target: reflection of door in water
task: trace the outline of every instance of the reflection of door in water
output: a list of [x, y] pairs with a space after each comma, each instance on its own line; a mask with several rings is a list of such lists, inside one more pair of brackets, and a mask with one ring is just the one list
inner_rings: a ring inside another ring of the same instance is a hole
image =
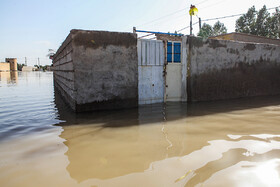
[[166, 101], [181, 101], [182, 73], [181, 53], [181, 42], [167, 42], [167, 60], [166, 73], [167, 71], [166, 80]]

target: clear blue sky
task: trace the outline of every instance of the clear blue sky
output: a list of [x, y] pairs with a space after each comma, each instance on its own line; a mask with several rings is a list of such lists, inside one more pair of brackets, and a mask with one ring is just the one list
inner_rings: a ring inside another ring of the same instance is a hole
[[[46, 55], [49, 49], [58, 49], [60, 45], [64, 40], [71, 29], [103, 30], [114, 31], [132, 32], [132, 27], [135, 26], [139, 29], [167, 32], [173, 32], [189, 25], [189, 20], [188, 11], [190, 4], [196, 5], [199, 11], [198, 16], [203, 19], [212, 18], [247, 12], [248, 8], [255, 5], [258, 10], [265, 4], [268, 8], [278, 6], [280, 6], [280, 0], [254, 0], [250, 1], [238, 0], [194, 0], [192, 1], [180, 0], [87, 0], [0, 0], [0, 61], [4, 61], [5, 57], [13, 57], [18, 58], [19, 63], [24, 63], [24, 57], [27, 57], [28, 65], [35, 65], [39, 56], [41, 64], [51, 64], [51, 61], [47, 59]], [[225, 24], [229, 32], [233, 32], [235, 23], [236, 17], [234, 18], [219, 20]], [[189, 28], [181, 32], [189, 35]], [[195, 26], [194, 33], [198, 32], [198, 26]], [[215, 21], [206, 22], [213, 25]], [[198, 19], [194, 18], [195, 23]]]

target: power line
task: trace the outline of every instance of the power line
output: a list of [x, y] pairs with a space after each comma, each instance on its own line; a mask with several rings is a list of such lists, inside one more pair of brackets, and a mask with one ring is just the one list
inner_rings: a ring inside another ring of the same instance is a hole
[[205, 0], [200, 2], [199, 2], [195, 4], [196, 6], [204, 3], [208, 1], [209, 0]]
[[204, 10], [203, 9], [212, 7], [225, 2], [226, 1], [228, 0], [223, 0], [221, 1], [220, 1], [216, 3], [210, 5], [200, 8], [200, 10]]
[[178, 13], [184, 10], [187, 10], [187, 8], [183, 8], [185, 9], [181, 9], [176, 11], [172, 13], [158, 18], [145, 23], [140, 25], [138, 25], [138, 27], [141, 26], [149, 24], [157, 21], [170, 16]]
[[[241, 16], [247, 13], [241, 13], [243, 14], [238, 14], [227, 16], [220, 17], [207, 19], [201, 21], [207, 22], [205, 21], [210, 21], [215, 20], [228, 18], [232, 17]], [[278, 7], [268, 8], [267, 10], [275, 9], [279, 7], [280, 7], [280, 6], [276, 6]]]
[[148, 34], [137, 38], [139, 39], [153, 35], [154, 35], [154, 33], [150, 33], [152, 34]]
[[[243, 14], [238, 14], [227, 16], [219, 17], [215, 18], [211, 18], [202, 20], [200, 20], [206, 22], [209, 21], [216, 20], [228, 18], [232, 17], [241, 16], [247, 13], [241, 13]], [[186, 29], [190, 27], [191, 26], [186, 26], [188, 27], [185, 27], [177, 31], [178, 32], [179, 32]], [[267, 10], [275, 9], [280, 7], [280, 6], [275, 7], [269, 8]], [[194, 25], [200, 22], [197, 22], [192, 25]]]
[[[178, 30], [177, 32], [181, 32], [183, 30], [190, 28], [190, 26], [185, 27], [183, 28]], [[200, 22], [195, 22], [195, 23], [191, 25], [195, 25], [199, 23]]]
[[208, 21], [215, 20], [229, 18], [230, 17], [234, 17], [244, 15], [242, 14], [235, 14], [237, 15], [233, 15], [221, 17], [213, 18], [203, 20], [201, 20], [205, 22]]

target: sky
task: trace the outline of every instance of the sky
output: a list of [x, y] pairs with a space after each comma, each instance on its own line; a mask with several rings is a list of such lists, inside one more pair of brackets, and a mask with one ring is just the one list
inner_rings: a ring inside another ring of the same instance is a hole
[[[264, 4], [269, 8], [280, 6], [280, 0], [252, 0], [248, 1], [242, 0], [142, 0], [0, 0], [0, 61], [4, 62], [6, 58], [18, 58], [18, 63], [24, 63], [26, 57], [28, 66], [32, 66], [38, 63], [38, 57], [41, 65], [50, 65], [52, 61], [47, 58], [48, 49], [58, 49], [69, 33], [71, 29], [100, 30], [124, 32], [132, 32], [134, 26], [139, 30], [144, 30], [162, 32], [174, 32], [186, 27], [190, 24], [189, 8], [191, 4], [195, 5], [198, 9], [198, 13], [197, 17], [193, 17], [193, 23], [197, 22], [200, 16], [203, 22], [212, 25], [218, 20], [212, 21], [204, 22], [205, 19], [227, 16], [243, 13], [246, 13], [248, 9], [254, 5], [258, 11]], [[235, 22], [238, 17], [219, 19], [227, 28], [229, 32], [234, 32], [235, 26]], [[194, 27], [193, 33], [196, 35], [198, 31], [198, 23]], [[185, 29], [180, 32], [184, 34], [189, 34], [189, 29]]]

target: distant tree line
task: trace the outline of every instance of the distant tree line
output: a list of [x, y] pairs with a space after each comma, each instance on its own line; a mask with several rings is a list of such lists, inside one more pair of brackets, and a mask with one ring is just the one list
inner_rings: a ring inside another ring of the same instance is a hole
[[[50, 66], [51, 65], [44, 65], [46, 66], [38, 65], [34, 65], [35, 68], [37, 68], [37, 70], [47, 71]], [[26, 64], [19, 64], [18, 62], [17, 66], [17, 70], [19, 71], [23, 71], [22, 70], [25, 65]]]
[[[244, 33], [260, 36], [268, 37], [271, 38], [280, 39], [280, 12], [278, 8], [276, 8], [274, 13], [270, 14], [267, 9], [265, 5], [258, 11], [256, 10], [254, 6], [248, 9], [248, 12], [239, 17], [236, 21], [235, 28], [235, 32]], [[219, 21], [218, 21], [214, 24], [213, 28], [211, 25], [204, 23], [198, 35], [199, 36], [204, 38], [208, 38], [210, 36], [214, 36], [227, 33], [227, 29], [224, 25], [224, 24]]]
[[38, 70], [47, 71], [50, 66], [48, 65], [43, 66], [41, 65], [34, 65], [34, 68], [35, 66]]
[[213, 28], [211, 25], [204, 23], [198, 34], [198, 36], [205, 38], [208, 38], [210, 36], [215, 36], [227, 33], [227, 29], [224, 24], [219, 21], [218, 21], [214, 24]]
[[21, 64], [17, 63], [17, 69], [18, 71], [22, 71], [23, 66], [25, 66], [25, 64]]
[[255, 35], [262, 36], [279, 39], [280, 37], [280, 31], [279, 33], [280, 25], [280, 13], [278, 8], [277, 7], [275, 11], [271, 16], [267, 9], [265, 5], [264, 4], [263, 8], [258, 11], [256, 11], [255, 6], [249, 8], [248, 12], [240, 17], [236, 22], [236, 27], [235, 31], [238, 32], [251, 34]]

